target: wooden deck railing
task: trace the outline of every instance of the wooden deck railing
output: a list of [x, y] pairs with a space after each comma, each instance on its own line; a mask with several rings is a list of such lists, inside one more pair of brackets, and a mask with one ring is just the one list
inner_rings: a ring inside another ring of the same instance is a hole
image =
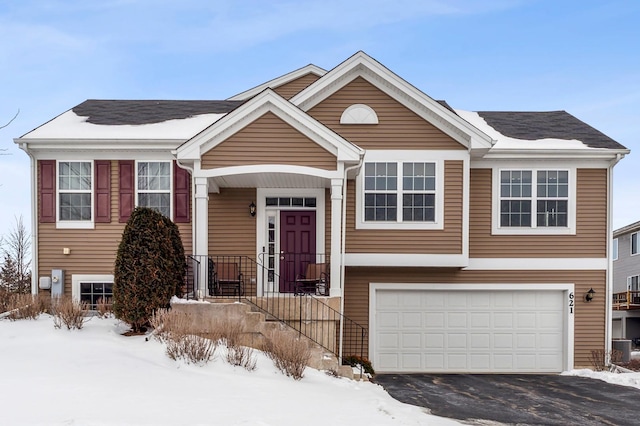
[[640, 309], [640, 291], [633, 291], [627, 290], [629, 291], [613, 293], [613, 301], [612, 305], [614, 310], [627, 310]]

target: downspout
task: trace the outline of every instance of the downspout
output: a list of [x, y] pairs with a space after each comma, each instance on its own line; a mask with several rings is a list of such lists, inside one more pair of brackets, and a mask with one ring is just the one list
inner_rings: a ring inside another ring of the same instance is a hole
[[37, 183], [37, 175], [36, 160], [28, 148], [28, 144], [23, 142], [18, 145], [30, 158], [30, 166], [31, 182], [30, 186], [31, 206], [31, 236], [32, 240], [31, 245], [31, 259], [32, 263], [31, 278], [31, 292], [34, 296], [38, 294], [38, 230], [37, 197], [37, 193], [36, 189]]
[[[342, 287], [342, 296], [340, 302], [340, 313], [342, 319], [344, 316], [345, 282], [345, 261], [346, 239], [346, 216], [347, 194], [347, 180], [348, 172], [352, 170], [361, 168], [364, 157], [364, 153], [361, 153], [357, 164], [346, 168], [344, 171], [342, 194], [342, 219], [341, 242], [341, 251], [340, 280]], [[342, 325], [340, 329], [339, 342], [339, 358], [338, 360], [340, 364], [342, 363], [343, 345], [344, 321], [341, 321]]]
[[[606, 243], [607, 268], [606, 275], [605, 328], [605, 346], [606, 354], [610, 354], [612, 349], [612, 311], [613, 289], [613, 262], [611, 254], [613, 228], [612, 230], [613, 192], [613, 168], [625, 155], [617, 153], [615, 159], [611, 160], [610, 164], [607, 171], [608, 186], [607, 197], [607, 221], [606, 230], [607, 234]], [[609, 358], [606, 362], [610, 362]]]

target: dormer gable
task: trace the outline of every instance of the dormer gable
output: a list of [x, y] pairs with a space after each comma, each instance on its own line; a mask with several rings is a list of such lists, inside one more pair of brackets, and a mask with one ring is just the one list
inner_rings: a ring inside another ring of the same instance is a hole
[[326, 74], [327, 71], [312, 64], [303, 67], [266, 82], [257, 86], [228, 98], [229, 101], [246, 100], [269, 88], [281, 94], [286, 100], [299, 91], [294, 89], [292, 92], [293, 87], [287, 88], [287, 86], [291, 86], [298, 87], [300, 90], [312, 83]]

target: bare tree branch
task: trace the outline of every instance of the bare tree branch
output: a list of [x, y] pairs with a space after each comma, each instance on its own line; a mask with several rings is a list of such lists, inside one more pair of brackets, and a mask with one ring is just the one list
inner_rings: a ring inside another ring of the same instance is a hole
[[5, 124], [1, 126], [0, 125], [0, 129], [2, 129], [8, 126], [16, 119], [20, 112], [20, 109], [18, 109], [18, 110], [11, 120]]

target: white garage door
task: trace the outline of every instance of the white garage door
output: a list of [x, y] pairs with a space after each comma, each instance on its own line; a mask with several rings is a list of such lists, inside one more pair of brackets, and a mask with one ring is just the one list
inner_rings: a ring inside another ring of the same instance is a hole
[[564, 292], [556, 290], [454, 290], [408, 290], [372, 289], [374, 296], [375, 312], [372, 347], [374, 366], [379, 372], [465, 372], [480, 373], [503, 372], [562, 372], [563, 368], [566, 334]]

